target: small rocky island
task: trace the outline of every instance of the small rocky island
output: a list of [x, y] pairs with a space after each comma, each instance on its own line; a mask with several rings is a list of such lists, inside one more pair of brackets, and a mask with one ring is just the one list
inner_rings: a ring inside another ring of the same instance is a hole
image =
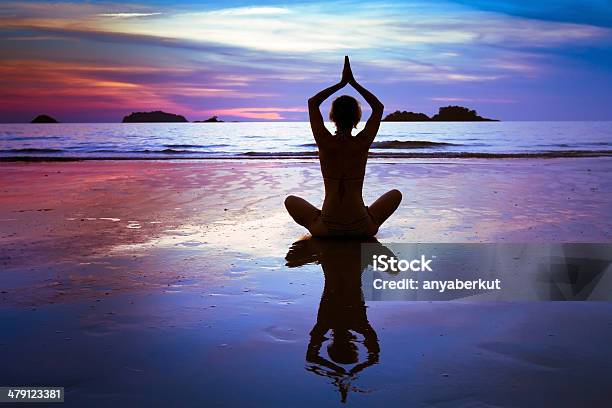
[[154, 111], [150, 112], [134, 112], [129, 115], [124, 117], [122, 121], [124, 123], [153, 123], [176, 122], [188, 122], [184, 116], [165, 112], [161, 111]]
[[57, 120], [50, 116], [48, 115], [42, 114], [37, 116], [29, 123], [59, 123]]
[[445, 107], [440, 107], [439, 112], [430, 118], [425, 113], [420, 113], [401, 111], [396, 111], [386, 116], [382, 121], [408, 122], [417, 121], [498, 121], [496, 120], [482, 117], [478, 115], [476, 111], [460, 106], [449, 106]]
[[426, 114], [413, 112], [401, 111], [398, 110], [386, 116], [382, 121], [394, 121], [398, 122], [415, 121], [427, 121], [431, 120]]
[[223, 120], [219, 120], [217, 116], [213, 116], [203, 121], [194, 121], [194, 123], [221, 123], [225, 122]]

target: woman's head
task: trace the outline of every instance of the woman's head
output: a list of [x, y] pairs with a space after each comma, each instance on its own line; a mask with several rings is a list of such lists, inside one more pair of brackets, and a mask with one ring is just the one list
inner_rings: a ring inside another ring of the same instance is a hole
[[353, 97], [347, 95], [343, 95], [336, 98], [332, 103], [329, 115], [330, 120], [335, 123], [337, 130], [350, 130], [356, 127], [360, 120], [362, 114], [359, 102]]
[[359, 352], [355, 343], [354, 345], [355, 336], [345, 329], [334, 329], [333, 332], [332, 342], [327, 347], [329, 357], [335, 362], [341, 364], [353, 364], [358, 362], [359, 358]]

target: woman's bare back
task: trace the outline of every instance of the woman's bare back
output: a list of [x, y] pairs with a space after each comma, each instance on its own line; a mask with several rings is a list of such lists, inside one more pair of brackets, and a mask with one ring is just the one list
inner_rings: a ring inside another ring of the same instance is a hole
[[333, 217], [343, 222], [353, 221], [368, 214], [362, 196], [362, 192], [368, 152], [368, 146], [354, 136], [335, 136], [318, 146], [320, 165], [325, 187], [325, 198], [322, 208], [322, 215], [326, 217]]

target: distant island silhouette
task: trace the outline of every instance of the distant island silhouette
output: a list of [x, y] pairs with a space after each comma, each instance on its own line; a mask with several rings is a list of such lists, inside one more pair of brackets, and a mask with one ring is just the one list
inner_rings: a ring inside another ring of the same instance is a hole
[[395, 121], [399, 122], [410, 121], [430, 121], [431, 119], [426, 114], [422, 113], [402, 111], [398, 110], [388, 115], [382, 121]]
[[[390, 122], [414, 122], [437, 121], [499, 121], [495, 119], [485, 118], [477, 114], [475, 110], [460, 106], [448, 106], [444, 107], [440, 107], [438, 113], [430, 117], [424, 113], [403, 111], [398, 110], [385, 116], [381, 121]], [[179, 122], [189, 122], [184, 116], [158, 110], [149, 112], [134, 112], [122, 118], [122, 123], [156, 123]], [[41, 114], [32, 119], [31, 123], [60, 123], [54, 118], [45, 114]], [[213, 116], [207, 119], [193, 121], [193, 123], [225, 123], [217, 117], [219, 116]]]
[[440, 107], [439, 112], [430, 118], [426, 114], [422, 113], [402, 111], [398, 110], [386, 116], [382, 121], [393, 122], [431, 121], [497, 121], [499, 120], [486, 118], [479, 116], [476, 111], [460, 106], [448, 106], [444, 107]]
[[194, 123], [221, 123], [225, 122], [223, 120], [219, 120], [217, 116], [213, 116], [203, 121], [194, 121]]
[[50, 116], [45, 114], [42, 114], [37, 116], [29, 123], [59, 123], [57, 120]]
[[161, 111], [153, 111], [151, 112], [134, 112], [129, 115], [124, 117], [122, 121], [124, 123], [148, 123], [171, 122], [189, 122], [184, 116], [165, 112]]

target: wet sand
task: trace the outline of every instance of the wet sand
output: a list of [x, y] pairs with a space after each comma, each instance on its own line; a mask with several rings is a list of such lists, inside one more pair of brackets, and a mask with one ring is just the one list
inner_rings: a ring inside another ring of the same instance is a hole
[[[380, 302], [368, 304], [367, 316], [378, 337], [380, 352], [376, 362], [352, 376], [313, 368], [306, 359], [310, 331], [316, 321], [325, 279], [318, 263], [287, 268], [285, 258], [293, 242], [306, 234], [286, 213], [281, 203], [287, 194], [299, 195], [320, 206], [323, 190], [317, 163], [313, 161], [249, 160], [241, 161], [103, 161], [31, 163], [0, 163], [0, 262], [2, 277], [0, 299], [2, 367], [0, 385], [65, 385], [67, 406], [105, 406], [115, 403], [160, 406], [177, 402], [183, 405], [301, 406], [338, 404], [344, 392], [348, 404], [371, 406], [394, 404], [449, 406], [527, 405], [604, 406], [612, 399], [607, 380], [612, 374], [612, 313], [610, 302], [469, 303], [459, 302]], [[377, 236], [383, 242], [612, 242], [612, 158], [560, 158], [556, 159], [453, 160], [417, 159], [397, 162], [381, 160], [370, 162], [364, 192], [367, 204], [390, 188], [399, 188], [405, 196], [401, 206]], [[363, 360], [367, 350], [358, 342]]]

